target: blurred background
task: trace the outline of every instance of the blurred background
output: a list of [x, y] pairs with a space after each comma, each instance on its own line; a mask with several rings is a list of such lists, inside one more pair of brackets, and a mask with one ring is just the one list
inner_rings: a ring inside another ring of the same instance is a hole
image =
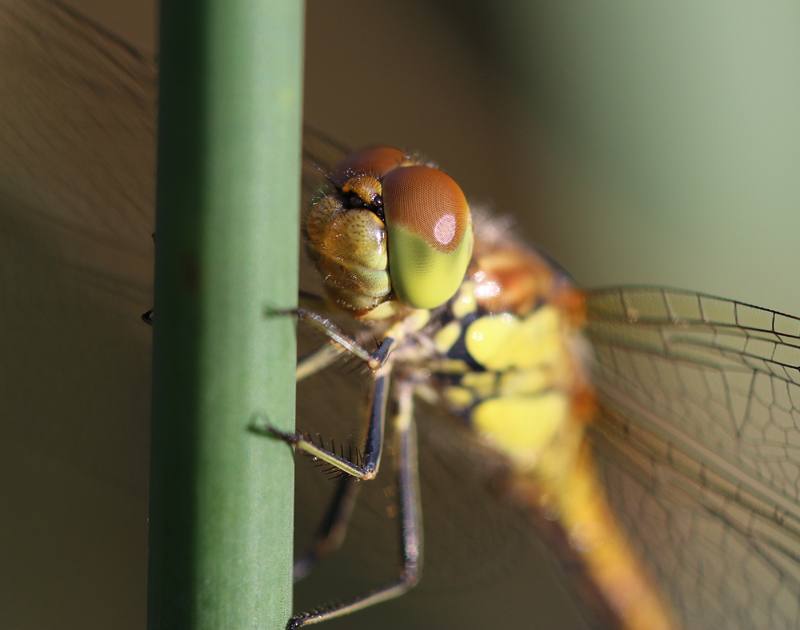
[[[619, 0], [602, 3], [498, 0], [491, 2], [348, 0], [334, 3], [312, 0], [307, 5], [305, 123], [353, 147], [382, 142], [422, 152], [451, 173], [472, 200], [514, 217], [521, 233], [562, 264], [582, 285], [645, 284], [692, 289], [800, 315], [800, 211], [800, 7], [783, 1], [733, 2], [709, 6], [687, 0], [658, 4]], [[156, 9], [151, 0], [70, 0], [65, 4], [0, 0], [0, 228], [3, 420], [0, 429], [0, 626], [10, 628], [142, 628], [145, 624], [146, 533], [150, 331], [137, 318], [151, 303], [154, 172]], [[532, 544], [519, 550], [513, 563], [491, 571], [487, 583], [429, 589], [327, 627], [484, 627], [492, 622], [515, 627], [527, 622], [541, 628], [576, 627], [579, 621], [559, 581], [531, 569], [548, 562]], [[346, 595], [343, 577], [358, 570], [342, 561], [297, 591], [303, 607]], [[476, 563], [488, 562], [486, 552], [474, 551]]]

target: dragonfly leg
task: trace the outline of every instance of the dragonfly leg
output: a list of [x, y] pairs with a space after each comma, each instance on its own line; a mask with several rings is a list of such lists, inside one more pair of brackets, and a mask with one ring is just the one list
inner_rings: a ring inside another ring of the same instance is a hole
[[363, 361], [370, 369], [377, 370], [381, 364], [380, 358], [374, 351], [372, 354], [345, 333], [329, 319], [309, 309], [302, 307], [292, 309], [279, 310], [269, 309], [265, 311], [268, 316], [279, 316], [292, 315], [297, 316], [299, 321], [308, 323], [322, 332], [334, 343], [342, 347], [346, 353], [347, 352]]
[[286, 442], [317, 459], [325, 462], [353, 477], [365, 480], [373, 479], [377, 474], [380, 462], [383, 444], [386, 405], [391, 367], [388, 357], [395, 344], [393, 338], [386, 338], [378, 349], [370, 354], [370, 360], [379, 366], [373, 386], [372, 404], [366, 441], [361, 464], [354, 464], [334, 452], [316, 444], [299, 433], [289, 433], [283, 432], [268, 424], [262, 427], [250, 427], [254, 431], [265, 432]]
[[403, 566], [398, 581], [343, 603], [334, 605], [313, 613], [305, 613], [295, 616], [287, 626], [287, 630], [293, 629], [351, 613], [399, 596], [417, 584], [421, 576], [422, 560], [422, 524], [421, 499], [419, 485], [416, 429], [413, 416], [413, 388], [408, 384], [402, 384], [399, 389], [397, 415], [393, 420], [396, 428], [398, 443], [398, 489], [401, 517], [401, 537], [403, 553]]
[[300, 306], [295, 309], [277, 310], [269, 309], [265, 312], [268, 316], [277, 315], [288, 315], [297, 316], [300, 321], [307, 320], [318, 329], [322, 330], [329, 338], [329, 342], [302, 359], [298, 362], [295, 380], [299, 381], [324, 369], [332, 364], [344, 354], [349, 354], [357, 357], [374, 369], [374, 365], [370, 364], [371, 356], [369, 352], [355, 341], [349, 337], [328, 319], [319, 313], [329, 309], [329, 305], [325, 299], [317, 295], [301, 290], [298, 296]]
[[[294, 563], [294, 581], [296, 582], [304, 578], [322, 558], [339, 548], [344, 538], [360, 487], [359, 480], [351, 478], [343, 480], [316, 535], [310, 550]], [[373, 402], [370, 418], [369, 437], [365, 448], [364, 469], [371, 468], [368, 459], [380, 457], [385, 411], [385, 402], [388, 385], [383, 376], [379, 375], [376, 380], [373, 391]], [[312, 358], [325, 348], [321, 348]], [[298, 373], [302, 369], [298, 365]]]
[[296, 370], [296, 380], [299, 381], [307, 377], [317, 373], [334, 363], [339, 358], [345, 354], [347, 354], [347, 350], [342, 346], [332, 341], [330, 341], [299, 361]]
[[311, 548], [301, 557], [295, 560], [294, 564], [293, 577], [295, 583], [306, 577], [322, 559], [338, 549], [344, 540], [361, 485], [358, 480], [348, 477], [340, 481], [338, 489], [318, 530]]

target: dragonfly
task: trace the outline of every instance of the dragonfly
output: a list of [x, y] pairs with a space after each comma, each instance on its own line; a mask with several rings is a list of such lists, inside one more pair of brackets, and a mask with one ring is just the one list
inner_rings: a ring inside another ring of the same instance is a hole
[[[129, 525], [120, 526], [115, 516], [144, 523], [146, 511], [146, 457], [135, 455], [146, 447], [148, 334], [137, 318], [151, 303], [154, 65], [68, 11], [48, 5], [17, 3], [10, 18], [3, 13], [11, 59], [32, 58], [13, 84], [27, 89], [4, 92], [4, 140], [11, 140], [4, 164], [6, 207], [21, 209], [7, 225], [13, 247], [5, 252], [16, 279], [5, 284], [8, 322], [7, 355], [19, 357], [6, 374], [8, 419], [5, 436], [39, 458], [21, 480], [47, 479], [36, 488], [51, 500], [38, 504], [83, 556], [105, 560], [100, 579], [90, 583], [93, 601], [118, 601], [110, 589], [121, 574], [117, 555], [95, 553], [115, 526], [130, 542]], [[600, 477], [621, 525], [658, 586], [664, 604], [686, 628], [797, 626], [796, 477], [796, 320], [771, 311], [698, 295], [654, 289], [587, 292], [586, 332], [594, 347], [593, 381], [599, 401], [598, 420], [587, 427]], [[21, 530], [13, 544], [36, 552], [17, 565], [29, 571], [41, 562], [41, 576], [58, 578], [48, 588], [59, 595], [58, 619], [81, 619], [83, 628], [95, 623], [98, 610], [82, 601], [85, 590], [63, 591], [76, 580], [62, 570], [75, 559], [52, 563], [67, 546], [48, 547], [37, 529]], [[90, 478], [105, 498], [109, 486], [137, 499], [136, 520], [119, 510], [116, 495], [101, 509], [90, 503], [91, 522], [65, 519], [58, 509], [67, 495], [60, 475], [78, 471], [82, 488]], [[330, 173], [347, 152], [330, 145], [330, 159], [309, 146], [305, 177], [323, 183], [312, 162]], [[38, 394], [42, 380], [60, 384], [68, 374], [71, 393], [50, 406]], [[305, 381], [360, 378], [331, 368]], [[429, 545], [420, 589], [436, 570]], [[124, 558], [144, 580], [143, 553]], [[96, 386], [111, 374], [120, 376], [114, 388]], [[447, 439], [419, 423], [427, 439]], [[21, 580], [9, 592], [26, 593], [27, 581]], [[130, 606], [124, 616], [134, 620], [142, 607]], [[143, 528], [139, 527], [139, 550], [144, 548]], [[462, 486], [446, 500], [457, 502]], [[40, 407], [36, 416], [29, 412], [32, 401]], [[425, 504], [426, 524], [434, 509]], [[415, 401], [415, 409], [422, 412], [427, 403]], [[63, 155], [80, 155], [66, 165]], [[423, 472], [430, 460], [421, 452]]]
[[[305, 234], [310, 256], [322, 278], [322, 295], [305, 296], [310, 305], [295, 312], [329, 341], [298, 363], [298, 381], [324, 370], [345, 354], [362, 361], [373, 378], [363, 453], [349, 458], [304, 434], [271, 433], [356, 481], [343, 483], [312, 553], [298, 562], [301, 575], [338, 544], [345, 531], [357, 488], [378, 476], [386, 422], [394, 429], [402, 538], [402, 570], [395, 582], [338, 604], [295, 616], [288, 627], [298, 627], [349, 613], [406, 593], [422, 575], [422, 528], [414, 415], [415, 400], [427, 401], [468, 426], [478, 440], [505, 460], [501, 495], [523, 506], [557, 548], [598, 624], [614, 628], [796, 627], [800, 619], [800, 511], [797, 498], [797, 424], [800, 401], [800, 319], [766, 309], [692, 292], [645, 287], [581, 291], [563, 270], [509, 232], [507, 225], [469, 207], [457, 184], [435, 165], [403, 150], [380, 146], [352, 154], [317, 132], [306, 132], [304, 151]], [[357, 331], [348, 336], [324, 312], [339, 312]], [[378, 340], [375, 350], [365, 349], [370, 337]]]

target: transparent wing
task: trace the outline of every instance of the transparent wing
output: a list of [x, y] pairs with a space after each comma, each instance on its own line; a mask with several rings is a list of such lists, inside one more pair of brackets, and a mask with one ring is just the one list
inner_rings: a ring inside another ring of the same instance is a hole
[[[152, 282], [155, 174], [155, 64], [56, 3], [7, 0], [0, 2], [0, 288], [2, 420], [0, 424], [0, 483], [4, 515], [0, 530], [0, 554], [3, 565], [5, 599], [0, 626], [11, 627], [23, 619], [34, 626], [68, 628], [137, 628], [146, 625], [145, 603], [151, 330], [141, 322], [140, 314], [152, 306]], [[41, 605], [43, 591], [52, 605]]]
[[54, 3], [11, 2], [0, 5], [0, 264], [0, 300], [4, 333], [0, 339], [0, 378], [3, 383], [3, 443], [29, 446], [35, 454], [45, 451], [66, 466], [81, 469], [139, 496], [146, 508], [149, 398], [150, 332], [138, 316], [152, 305], [152, 283], [155, 174], [155, 67], [152, 61], [132, 54], [129, 49]]
[[305, 214], [313, 199], [324, 189], [329, 188], [329, 182], [326, 177], [341, 160], [353, 151], [313, 127], [305, 126], [303, 132], [303, 154], [302, 177], [301, 212]]
[[651, 288], [597, 290], [588, 294], [588, 334], [594, 346], [597, 388], [604, 407], [593, 433], [597, 454], [613, 504], [653, 573], [688, 628], [796, 628], [800, 622], [800, 375], [800, 319], [765, 309], [694, 293]]

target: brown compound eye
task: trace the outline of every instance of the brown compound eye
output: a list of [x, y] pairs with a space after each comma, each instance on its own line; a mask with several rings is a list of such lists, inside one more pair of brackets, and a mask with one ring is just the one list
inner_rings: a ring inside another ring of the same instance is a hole
[[453, 179], [440, 170], [425, 166], [407, 166], [389, 171], [383, 179], [383, 201], [388, 238], [389, 270], [393, 291], [401, 301], [415, 308], [433, 308], [442, 304], [453, 296], [463, 280], [471, 256], [473, 239], [470, 210], [463, 192]]
[[363, 176], [372, 177], [379, 180], [388, 172], [400, 166], [407, 161], [405, 151], [392, 147], [372, 147], [352, 154], [345, 158], [336, 166], [331, 174], [331, 178], [337, 187], [342, 187], [352, 178]]

